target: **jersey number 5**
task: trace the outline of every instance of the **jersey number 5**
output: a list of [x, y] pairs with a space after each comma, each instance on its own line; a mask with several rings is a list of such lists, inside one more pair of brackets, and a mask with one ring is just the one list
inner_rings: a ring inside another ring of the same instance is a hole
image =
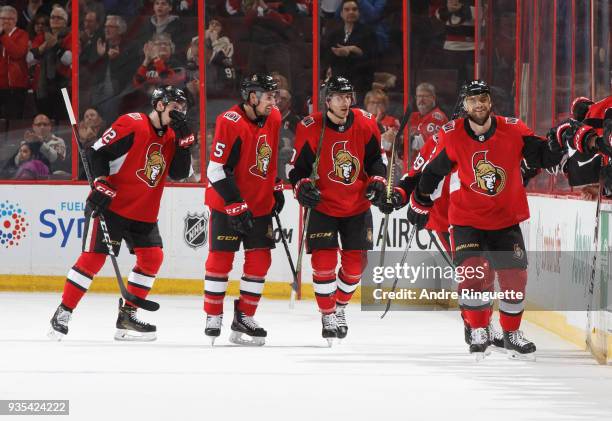
[[216, 143], [215, 146], [215, 150], [213, 154], [216, 158], [221, 158], [223, 155], [226, 145], [222, 143]]

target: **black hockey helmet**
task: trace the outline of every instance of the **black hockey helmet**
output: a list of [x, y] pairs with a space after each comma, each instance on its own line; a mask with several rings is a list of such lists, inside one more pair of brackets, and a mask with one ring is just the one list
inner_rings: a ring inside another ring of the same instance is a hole
[[478, 79], [465, 83], [462, 88], [461, 93], [464, 98], [466, 97], [478, 95], [485, 93], [490, 95], [490, 88], [488, 84], [483, 80]]
[[241, 83], [240, 90], [241, 96], [243, 101], [247, 102], [251, 92], [270, 92], [278, 90], [278, 84], [276, 80], [269, 74], [265, 73], [255, 73], [251, 75], [244, 78]]
[[162, 101], [166, 105], [172, 101], [180, 103], [187, 105], [188, 101], [185, 92], [181, 89], [177, 87], [170, 85], [163, 85], [156, 88], [153, 92], [151, 96], [151, 106], [155, 109], [157, 102]]
[[350, 81], [346, 78], [342, 76], [332, 76], [325, 84], [325, 97], [328, 98], [331, 94], [336, 93], [347, 93], [354, 94], [355, 92], [354, 88]]

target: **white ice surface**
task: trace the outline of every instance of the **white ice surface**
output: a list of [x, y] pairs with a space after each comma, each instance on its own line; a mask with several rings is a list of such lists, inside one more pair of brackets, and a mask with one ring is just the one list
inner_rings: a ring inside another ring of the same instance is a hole
[[[494, 353], [483, 362], [475, 364], [463, 342], [462, 324], [457, 312], [395, 312], [380, 320], [380, 313], [361, 312], [357, 303], [348, 309], [349, 335], [341, 344], [328, 349], [320, 335], [320, 318], [312, 301], [299, 302], [292, 312], [285, 301], [262, 300], [256, 319], [268, 330], [267, 344], [261, 348], [238, 347], [228, 343], [231, 302], [229, 297], [225, 304], [228, 317], [216, 346], [211, 349], [203, 333], [204, 323], [201, 297], [152, 296], [162, 305], [157, 313], [139, 312], [141, 318], [158, 325], [158, 341], [150, 343], [120, 343], [113, 340], [117, 298], [110, 295], [88, 294], [73, 315], [68, 336], [60, 344], [47, 341], [48, 322], [59, 301], [59, 294], [31, 294], [1, 293], [0, 302], [0, 399], [70, 399], [70, 416], [57, 419], [93, 420], [291, 420], [325, 421], [356, 420], [573, 420], [612, 420], [612, 367], [598, 366], [591, 356], [532, 324], [524, 323], [525, 334], [538, 345], [538, 362], [509, 361], [503, 354]], [[11, 419], [42, 419], [23, 416]]]

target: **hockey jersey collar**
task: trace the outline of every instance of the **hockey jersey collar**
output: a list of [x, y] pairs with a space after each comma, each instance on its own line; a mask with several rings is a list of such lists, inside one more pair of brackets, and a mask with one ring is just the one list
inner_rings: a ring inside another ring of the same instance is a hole
[[327, 115], [327, 113], [325, 114], [326, 122], [326, 126], [334, 131], [342, 133], [347, 131], [352, 125], [354, 121], [354, 114], [352, 109], [349, 109], [349, 111], [346, 122], [343, 124], [339, 125], [333, 122]]
[[464, 118], [464, 127], [467, 134], [473, 139], [481, 143], [487, 140], [492, 137], [495, 133], [497, 126], [497, 118], [495, 115], [491, 115], [491, 125], [488, 131], [481, 135], [476, 135], [472, 129], [469, 123], [469, 118]]
[[267, 118], [267, 116], [259, 116], [254, 120], [250, 119], [244, 107], [243, 103], [239, 104], [239, 105], [241, 112], [243, 115], [246, 121], [250, 122], [252, 124], [256, 125], [260, 128], [261, 128], [265, 125]]

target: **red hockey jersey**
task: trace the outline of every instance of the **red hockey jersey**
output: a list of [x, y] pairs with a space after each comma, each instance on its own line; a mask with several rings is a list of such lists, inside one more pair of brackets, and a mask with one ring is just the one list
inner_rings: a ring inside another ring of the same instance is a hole
[[[375, 117], [363, 110], [355, 108], [350, 110], [346, 123], [338, 126], [327, 119], [317, 172], [316, 186], [321, 191], [321, 201], [315, 210], [334, 217], [346, 217], [361, 213], [369, 209], [370, 203], [365, 196], [369, 176], [386, 176], [386, 167], [382, 159], [380, 133]], [[294, 187], [302, 178], [310, 177], [321, 133], [322, 121], [322, 113], [318, 112], [305, 117], [296, 127], [295, 150], [291, 164], [293, 168], [288, 175]]]
[[526, 194], [523, 186], [520, 168], [521, 161], [524, 156], [530, 167], [540, 168], [558, 164], [562, 155], [549, 150], [547, 143], [537, 136], [519, 119], [496, 116], [491, 116], [492, 122], [491, 127], [485, 134], [477, 135], [472, 131], [467, 119], [454, 120], [444, 125], [439, 133], [439, 151], [425, 167], [418, 188], [421, 194], [432, 194], [444, 176], [456, 170], [450, 181], [450, 194], [449, 221], [451, 225], [469, 226], [485, 230], [496, 230], [512, 226], [530, 218]]
[[409, 122], [410, 135], [421, 134], [426, 141], [439, 131], [439, 130], [444, 124], [448, 122], [448, 118], [438, 107], [434, 107], [430, 112], [423, 116], [418, 112], [413, 112], [410, 117]]
[[91, 157], [94, 175], [108, 175], [109, 182], [116, 188], [117, 194], [108, 208], [113, 212], [126, 218], [146, 222], [156, 222], [162, 195], [169, 169], [174, 157], [176, 148], [174, 131], [169, 127], [165, 133], [159, 133], [152, 125], [147, 115], [140, 113], [131, 113], [120, 116], [102, 135], [92, 146], [95, 157]]
[[[277, 173], [277, 156], [281, 118], [279, 110], [275, 108], [266, 119], [262, 127], [250, 120], [240, 105], [235, 105], [227, 111], [219, 115], [216, 120], [215, 134], [212, 145], [208, 171], [210, 184], [205, 193], [205, 204], [214, 209], [223, 213], [228, 198], [223, 196], [222, 185], [216, 185], [217, 181], [222, 179], [234, 184], [228, 190], [237, 189], [239, 195], [234, 200], [244, 200], [255, 217], [269, 214], [274, 204], [273, 189]], [[224, 172], [217, 176], [211, 172], [217, 168], [221, 171], [221, 165]]]

